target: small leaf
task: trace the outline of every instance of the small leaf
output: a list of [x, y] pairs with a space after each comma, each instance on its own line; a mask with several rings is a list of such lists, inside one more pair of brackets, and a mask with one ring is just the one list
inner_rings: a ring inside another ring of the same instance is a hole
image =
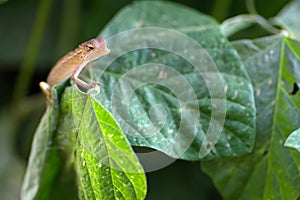
[[253, 85], [255, 89], [257, 113], [256, 139], [255, 148], [251, 154], [235, 159], [226, 159], [219, 161], [202, 163], [202, 168], [213, 180], [215, 184], [225, 199], [297, 199], [300, 194], [300, 155], [288, 148], [284, 147], [284, 142], [292, 130], [300, 126], [300, 95], [289, 95], [297, 78], [294, 72], [300, 70], [300, 65], [297, 57], [294, 53], [293, 47], [297, 42], [278, 35], [252, 40], [243, 40], [234, 42], [234, 46], [238, 51], [252, 80]]
[[300, 29], [299, 20], [298, 20], [300, 17], [300, 1], [298, 0], [293, 0], [295, 1], [291, 1], [286, 7], [282, 9], [278, 15], [276, 16], [275, 21], [276, 21], [278, 25], [280, 25], [285, 28], [288, 32], [289, 33], [289, 37], [291, 37], [295, 39], [300, 40]]
[[296, 130], [290, 134], [285, 142], [285, 144], [284, 145], [288, 147], [297, 149], [300, 153], [300, 129], [298, 129]]
[[[125, 136], [114, 120], [111, 114], [98, 103], [91, 94], [86, 94], [80, 93], [76, 87], [67, 88], [63, 96], [62, 103], [63, 113], [68, 113], [68, 117], [60, 127], [60, 137], [63, 145], [67, 143], [62, 139], [64, 138], [73, 144], [73, 147], [69, 144], [69, 150], [75, 151], [69, 155], [75, 155], [74, 161], [75, 163], [78, 179], [79, 195], [81, 199], [144, 199], [146, 192], [146, 179], [142, 168], [139, 162]], [[66, 126], [71, 129], [65, 133], [61, 130], [67, 130]], [[72, 137], [68, 136], [72, 133]]]

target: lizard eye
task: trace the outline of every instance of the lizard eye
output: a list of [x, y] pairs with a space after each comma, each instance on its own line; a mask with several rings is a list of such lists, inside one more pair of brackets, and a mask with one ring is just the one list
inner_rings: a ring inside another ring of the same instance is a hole
[[87, 47], [91, 50], [93, 50], [95, 47], [93, 44], [89, 43], [88, 42]]

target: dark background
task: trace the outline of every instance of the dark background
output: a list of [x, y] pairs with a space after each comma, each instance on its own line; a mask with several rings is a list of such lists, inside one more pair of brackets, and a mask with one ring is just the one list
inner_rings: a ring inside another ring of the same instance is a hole
[[[0, 5], [0, 83], [1, 89], [0, 108], [0, 199], [18, 199], [20, 186], [26, 165], [33, 133], [44, 110], [44, 100], [39, 91], [38, 84], [41, 80], [45, 80], [49, 70], [58, 59], [80, 43], [96, 36], [115, 14], [123, 7], [133, 2], [128, 0], [18, 0], [10, 0]], [[219, 195], [207, 176], [201, 172], [199, 162], [192, 162], [178, 161], [159, 171], [147, 173], [148, 183], [148, 199], [220, 199]], [[246, 1], [242, 0], [177, 0], [176, 2], [193, 8], [212, 16], [220, 22], [230, 17], [240, 14], [249, 12]], [[267, 18], [274, 16], [289, 0], [265, 0], [255, 2], [256, 9], [259, 14]], [[259, 35], [259, 29], [251, 29], [244, 38]]]

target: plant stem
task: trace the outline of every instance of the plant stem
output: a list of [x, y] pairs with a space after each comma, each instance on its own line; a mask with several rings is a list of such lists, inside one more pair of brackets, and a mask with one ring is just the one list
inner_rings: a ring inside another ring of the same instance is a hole
[[60, 33], [57, 52], [55, 56], [58, 58], [62, 57], [66, 52], [69, 48], [76, 44], [78, 33], [78, 23], [80, 20], [79, 13], [80, 15], [80, 5], [81, 1], [79, 0], [64, 0], [63, 3], [63, 9], [61, 22], [60, 27]]
[[38, 54], [44, 29], [51, 9], [51, 0], [41, 0], [38, 9], [38, 11], [36, 19], [34, 25], [25, 54], [25, 56], [21, 65], [21, 68], [17, 78], [15, 87], [13, 95], [13, 102], [16, 102], [23, 98], [27, 93], [30, 81], [32, 77]]
[[228, 17], [229, 10], [232, 3], [232, 0], [216, 0], [214, 4], [214, 6], [212, 12], [212, 16], [214, 16], [217, 20], [222, 21], [226, 18]]
[[256, 10], [255, 4], [255, 0], [246, 0], [246, 4], [248, 11], [250, 14], [254, 14], [258, 15], [257, 11]]

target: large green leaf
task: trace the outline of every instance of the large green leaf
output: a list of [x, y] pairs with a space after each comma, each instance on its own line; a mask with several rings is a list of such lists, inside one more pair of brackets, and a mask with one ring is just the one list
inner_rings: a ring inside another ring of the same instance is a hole
[[252, 80], [256, 93], [257, 120], [256, 139], [255, 147], [253, 153], [243, 157], [235, 159], [225, 159], [221, 161], [209, 162], [203, 163], [202, 168], [213, 180], [216, 186], [226, 199], [297, 199], [300, 195], [300, 154], [294, 150], [283, 146], [288, 135], [300, 125], [300, 94], [290, 95], [293, 88], [293, 84], [299, 80], [295, 72], [300, 71], [299, 52], [296, 47], [300, 44], [285, 37], [279, 35], [253, 40], [244, 40], [235, 42], [234, 45], [241, 57]]
[[300, 13], [300, 2], [299, 0], [295, 0], [291, 2], [276, 16], [275, 21], [286, 30], [288, 31], [289, 35], [289, 37], [291, 37], [295, 39], [300, 40], [300, 27], [299, 23]]
[[[211, 18], [192, 9], [168, 2], [148, 2], [138, 2], [125, 8], [119, 12], [101, 33], [107, 40], [111, 53], [104, 58], [98, 60], [89, 71], [92, 78], [103, 83], [102, 92], [96, 96], [97, 100], [113, 113], [132, 145], [149, 147], [159, 150], [172, 157], [190, 160], [198, 160], [204, 157], [199, 154], [204, 140], [205, 147], [209, 148], [210, 144], [205, 138], [210, 130], [218, 142], [206, 158], [241, 156], [252, 151], [255, 135], [255, 112], [253, 90], [245, 70], [236, 52], [222, 34], [218, 24]], [[190, 103], [188, 108], [189, 114], [185, 115], [181, 103], [186, 103]], [[194, 47], [194, 43], [201, 44], [204, 49], [199, 54]], [[193, 63], [200, 62], [203, 74], [199, 73]], [[204, 74], [209, 71], [214, 73], [209, 81]], [[215, 89], [209, 88], [209, 83], [215, 83]], [[226, 102], [222, 105], [222, 93]], [[157, 27], [163, 28], [159, 33]], [[225, 117], [225, 124], [221, 118]], [[179, 97], [185, 97], [184, 101]], [[217, 138], [221, 132], [223, 126], [222, 134]], [[132, 31], [122, 32], [130, 29]], [[179, 50], [183, 52], [180, 56]]]
[[69, 156], [74, 163], [76, 168], [80, 199], [144, 199], [146, 194], [146, 179], [142, 168], [125, 136], [118, 126], [109, 112], [97, 102], [91, 94], [84, 94], [78, 91], [77, 87], [71, 87], [66, 89], [62, 99], [62, 116], [60, 120], [59, 132], [60, 144], [69, 151]]
[[[41, 199], [45, 200], [50, 199], [73, 199], [77, 196], [73, 191], [77, 189], [73, 186], [74, 178], [69, 174], [74, 175], [73, 169], [69, 162], [66, 158], [70, 157], [70, 155], [66, 156], [65, 152], [60, 144], [61, 142], [59, 137], [57, 137], [61, 130], [58, 129], [59, 123], [59, 116], [61, 112], [61, 109], [59, 104], [61, 95], [68, 82], [65, 82], [52, 88], [52, 101], [48, 103], [47, 109], [40, 122], [34, 135], [32, 146], [23, 184], [21, 194], [21, 199]], [[58, 196], [59, 191], [73, 192], [70, 194], [61, 194]], [[63, 177], [59, 175], [63, 173]]]
[[31, 150], [27, 167], [25, 175], [23, 182], [21, 193], [21, 199], [31, 200], [32, 199], [38, 199], [47, 194], [50, 190], [51, 185], [53, 178], [57, 171], [58, 163], [56, 155], [56, 149], [52, 149], [53, 135], [56, 129], [57, 125], [58, 117], [59, 113], [58, 104], [57, 90], [53, 87], [52, 94], [53, 98], [52, 105], [48, 106], [38, 126], [33, 139]]

